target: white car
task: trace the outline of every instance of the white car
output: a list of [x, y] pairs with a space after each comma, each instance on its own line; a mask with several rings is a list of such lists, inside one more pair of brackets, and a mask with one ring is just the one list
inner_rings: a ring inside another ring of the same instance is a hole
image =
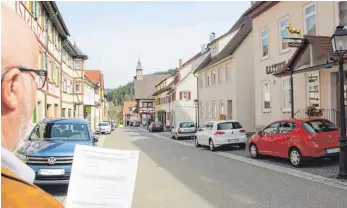
[[226, 145], [238, 145], [241, 149], [245, 149], [247, 143], [247, 139], [246, 132], [238, 121], [234, 120], [226, 120], [222, 121], [211, 121], [206, 123], [203, 127], [199, 129], [195, 135], [195, 147], [204, 146], [209, 146], [210, 151], [214, 151], [218, 147]]
[[112, 128], [110, 123], [106, 122], [103, 122], [99, 124], [96, 128], [96, 132], [99, 133], [99, 132], [101, 133], [105, 133], [110, 134], [112, 132]]
[[194, 136], [196, 132], [196, 128], [194, 122], [188, 121], [186, 122], [179, 122], [174, 126], [172, 127], [171, 132], [171, 137], [177, 140], [181, 138], [187, 138], [194, 137]]

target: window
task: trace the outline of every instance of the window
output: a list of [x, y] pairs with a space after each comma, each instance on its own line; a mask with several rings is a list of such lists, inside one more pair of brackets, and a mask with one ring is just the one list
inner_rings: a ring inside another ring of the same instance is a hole
[[220, 103], [220, 114], [223, 115], [224, 115], [224, 105], [222, 100]]
[[319, 120], [314, 120], [306, 122], [303, 123], [303, 127], [310, 133], [313, 133], [326, 132], [338, 130], [338, 126], [337, 128], [334, 124], [327, 120], [323, 119], [317, 119]]
[[78, 59], [74, 61], [74, 65], [75, 69], [81, 69], [81, 60]]
[[268, 44], [269, 45], [268, 41], [269, 41], [268, 33], [268, 29], [267, 28], [261, 31], [261, 55], [262, 53], [261, 57], [263, 58], [267, 58], [269, 55], [268, 48], [269, 48]]
[[204, 115], [204, 106], [202, 102], [201, 101], [200, 108], [200, 116], [203, 117]]
[[212, 86], [215, 86], [216, 84], [216, 71], [214, 70], [212, 74]]
[[153, 103], [152, 102], [148, 102], [147, 106], [148, 104], [148, 108], [152, 108], [153, 107]]
[[63, 92], [67, 93], [65, 92], [67, 92], [67, 81], [65, 77], [63, 79]]
[[72, 116], [72, 112], [71, 114], [72, 110], [70, 109], [68, 109], [68, 117], [71, 118]]
[[223, 76], [222, 75], [222, 71], [221, 73], [222, 69], [220, 68], [218, 68], [218, 83], [221, 84], [223, 80], [222, 81]]
[[64, 108], [62, 108], [62, 117], [65, 118], [66, 116], [66, 109]]
[[39, 62], [39, 69], [43, 69], [43, 60], [44, 62], [43, 58], [43, 54], [41, 50], [39, 53], [38, 64]]
[[68, 80], [67, 88], [67, 92], [70, 93], [72, 93], [72, 88], [71, 90], [72, 86], [72, 81], [70, 80]]
[[206, 104], [206, 117], [209, 117], [210, 115], [210, 107], [208, 101]]
[[265, 135], [270, 134], [277, 134], [278, 132], [279, 122], [277, 122], [275, 123], [271, 124], [266, 128], [261, 132]]
[[212, 115], [214, 119], [217, 115], [217, 111], [216, 102], [213, 102], [213, 115]]
[[337, 2], [337, 9], [338, 21], [338, 25], [345, 26], [347, 26], [347, 2], [345, 1], [341, 1]]
[[54, 26], [52, 22], [49, 24], [50, 32], [50, 40], [53, 44], [54, 40]]
[[308, 76], [307, 84], [308, 92], [308, 101], [309, 105], [311, 105], [318, 108], [320, 107], [320, 97], [319, 80], [319, 72], [315, 72], [313, 73], [309, 73]]
[[211, 76], [207, 75], [207, 87], [211, 86], [210, 85], [210, 77]]
[[183, 91], [182, 94], [182, 100], [189, 100], [189, 92], [187, 91]]
[[80, 92], [81, 91], [80, 86], [80, 84], [75, 84], [75, 92]]
[[269, 112], [271, 108], [271, 94], [270, 83], [264, 83], [263, 86], [263, 111], [265, 112]]
[[284, 39], [285, 38], [289, 38], [289, 32], [287, 28], [286, 28], [289, 22], [289, 18], [287, 17], [286, 17], [280, 20], [280, 46], [281, 52], [286, 51], [288, 51], [289, 47], [288, 46], [288, 40]]
[[221, 123], [217, 124], [217, 130], [226, 130], [237, 129], [241, 129], [243, 128], [239, 122], [224, 122], [226, 123]]
[[195, 126], [196, 125], [192, 122], [184, 122], [179, 124], [180, 128], [194, 128]]
[[281, 122], [279, 128], [279, 133], [282, 134], [287, 134], [291, 132], [296, 126], [296, 124], [291, 122]]
[[290, 84], [290, 78], [286, 78], [282, 80], [282, 105], [283, 111], [290, 111], [291, 109], [291, 104], [290, 95], [291, 91], [290, 86], [291, 82]]
[[227, 82], [231, 82], [231, 64], [227, 64], [226, 67], [225, 71], [226, 69], [226, 80]]
[[316, 35], [316, 4], [314, 3], [312, 4], [310, 4], [304, 8], [304, 22], [305, 28], [304, 26], [305, 32], [305, 34], [310, 35]]

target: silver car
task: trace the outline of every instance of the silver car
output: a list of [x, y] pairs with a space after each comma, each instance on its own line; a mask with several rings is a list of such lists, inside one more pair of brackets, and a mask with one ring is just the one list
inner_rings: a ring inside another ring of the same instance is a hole
[[171, 130], [171, 134], [172, 138], [177, 140], [181, 138], [194, 138], [196, 131], [195, 123], [190, 121], [185, 121], [187, 122], [179, 122], [174, 126], [173, 126]]

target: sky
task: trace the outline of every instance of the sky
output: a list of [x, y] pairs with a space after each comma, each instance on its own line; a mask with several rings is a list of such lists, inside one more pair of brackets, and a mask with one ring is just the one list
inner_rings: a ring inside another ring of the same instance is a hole
[[86, 61], [85, 69], [100, 69], [104, 74], [106, 88], [116, 88], [133, 80], [136, 70], [137, 62], [140, 57], [144, 74], [167, 70], [178, 67], [179, 59], [187, 61], [201, 50], [201, 45], [209, 43], [209, 36], [212, 31], [219, 37], [228, 31], [244, 11], [251, 6], [250, 1], [228, 2], [84, 2], [58, 1], [57, 5], [70, 33], [70, 40], [74, 41], [85, 55], [90, 58]]

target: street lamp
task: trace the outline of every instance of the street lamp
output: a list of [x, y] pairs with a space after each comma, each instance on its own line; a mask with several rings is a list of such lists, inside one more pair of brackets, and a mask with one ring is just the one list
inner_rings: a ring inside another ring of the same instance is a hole
[[196, 128], [198, 128], [198, 109], [199, 103], [198, 99], [195, 99], [194, 101], [196, 112]]
[[335, 32], [331, 38], [331, 41], [334, 54], [335, 52], [339, 57], [339, 80], [340, 86], [339, 90], [340, 100], [340, 132], [341, 130], [340, 137], [340, 152], [339, 169], [338, 178], [347, 179], [347, 144], [346, 129], [345, 116], [345, 112], [344, 81], [344, 72], [343, 68], [344, 60], [344, 55], [347, 51], [347, 30], [342, 26], [338, 26]]

